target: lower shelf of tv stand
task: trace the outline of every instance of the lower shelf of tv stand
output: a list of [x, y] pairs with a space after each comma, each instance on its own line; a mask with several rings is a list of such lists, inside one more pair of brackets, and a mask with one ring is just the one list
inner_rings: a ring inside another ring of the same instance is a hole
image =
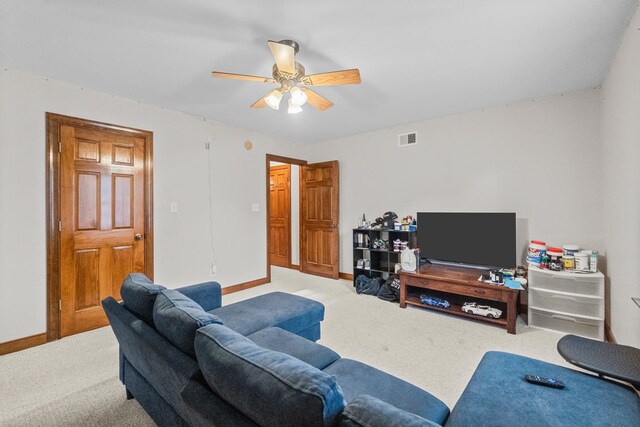
[[[519, 291], [514, 289], [486, 284], [478, 281], [478, 275], [485, 273], [480, 270], [454, 266], [434, 265], [426, 265], [421, 267], [415, 272], [400, 271], [400, 307], [405, 308], [408, 304], [419, 307], [451, 314], [497, 325], [504, 327], [510, 335], [516, 333], [517, 304]], [[501, 318], [495, 319], [463, 312], [461, 305], [466, 302], [476, 302], [480, 305], [488, 305], [502, 310]], [[444, 308], [426, 305], [421, 302], [419, 296], [424, 293], [433, 296], [445, 299], [452, 305], [448, 308]]]
[[452, 304], [449, 308], [445, 308], [423, 304], [418, 297], [408, 296], [405, 300], [406, 304], [428, 309], [438, 311], [455, 315], [469, 318], [479, 320], [486, 322], [498, 324], [506, 327], [507, 321], [503, 313], [503, 317], [496, 319], [486, 317], [467, 313], [462, 310], [462, 306], [454, 304]]

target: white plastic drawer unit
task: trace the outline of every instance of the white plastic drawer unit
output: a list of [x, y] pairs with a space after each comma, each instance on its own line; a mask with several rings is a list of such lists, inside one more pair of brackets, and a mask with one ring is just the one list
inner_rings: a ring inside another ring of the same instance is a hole
[[529, 269], [528, 281], [530, 288], [539, 289], [592, 296], [604, 297], [604, 275], [600, 272], [589, 274], [583, 274], [564, 272], [555, 272], [547, 270], [543, 270], [533, 267]]
[[529, 309], [529, 325], [535, 327], [557, 331], [603, 340], [604, 338], [604, 320], [595, 318], [572, 315], [558, 313], [551, 311], [542, 310], [531, 307]]
[[529, 306], [536, 308], [582, 316], [597, 317], [595, 318], [604, 319], [604, 297], [559, 292], [542, 289], [529, 288], [528, 294], [529, 300]]

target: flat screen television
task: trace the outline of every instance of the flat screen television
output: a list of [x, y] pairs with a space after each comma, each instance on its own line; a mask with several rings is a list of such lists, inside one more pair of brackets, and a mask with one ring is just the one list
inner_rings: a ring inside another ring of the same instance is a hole
[[434, 261], [485, 267], [516, 267], [516, 213], [455, 213], [433, 212], [417, 212], [417, 238], [422, 257]]

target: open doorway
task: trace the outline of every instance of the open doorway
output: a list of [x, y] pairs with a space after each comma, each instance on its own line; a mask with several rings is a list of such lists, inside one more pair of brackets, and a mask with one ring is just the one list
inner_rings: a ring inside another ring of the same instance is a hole
[[299, 166], [277, 162], [270, 162], [269, 228], [270, 247], [269, 258], [270, 265], [288, 268], [299, 268], [299, 227]]
[[295, 269], [299, 269], [300, 249], [300, 235], [299, 231], [300, 207], [299, 197], [300, 193], [299, 179], [300, 175], [300, 167], [308, 163], [304, 160], [268, 154], [266, 158], [267, 180], [267, 276], [270, 280], [271, 265]]
[[339, 275], [339, 180], [338, 161], [333, 161], [311, 164], [304, 160], [266, 154], [266, 163], [267, 279], [271, 281], [271, 265], [297, 269], [304, 273], [337, 279]]

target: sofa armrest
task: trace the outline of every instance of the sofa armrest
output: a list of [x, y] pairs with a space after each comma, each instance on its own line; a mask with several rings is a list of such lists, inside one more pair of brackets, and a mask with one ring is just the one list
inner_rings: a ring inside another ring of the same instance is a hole
[[439, 427], [440, 425], [431, 421], [409, 412], [405, 411], [372, 396], [368, 395], [360, 395], [347, 404], [339, 419], [339, 427]]
[[222, 303], [221, 294], [221, 287], [219, 283], [215, 282], [203, 282], [205, 283], [196, 284], [176, 289], [178, 291], [189, 298], [193, 300], [197, 303], [206, 311], [212, 310], [221, 307]]

